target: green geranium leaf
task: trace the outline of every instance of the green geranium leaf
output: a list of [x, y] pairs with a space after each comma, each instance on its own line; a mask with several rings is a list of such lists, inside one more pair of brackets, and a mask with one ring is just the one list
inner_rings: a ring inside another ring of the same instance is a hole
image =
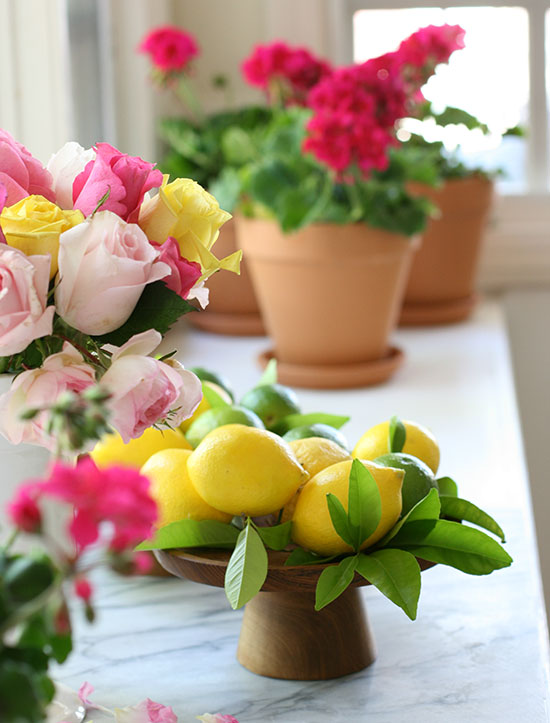
[[279, 551], [284, 549], [290, 542], [292, 524], [291, 520], [277, 526], [265, 527], [257, 526], [256, 529], [263, 541], [266, 547], [270, 549]]
[[441, 514], [452, 519], [470, 522], [491, 532], [500, 538], [502, 542], [505, 542], [505, 536], [503, 530], [495, 520], [488, 514], [469, 501], [460, 498], [449, 496], [441, 496]]
[[232, 608], [237, 609], [243, 606], [259, 592], [266, 578], [268, 569], [268, 560], [265, 548], [260, 536], [249, 521], [246, 526], [240, 533], [234, 550], [228, 564], [225, 576], [225, 591]]
[[239, 532], [233, 525], [211, 520], [195, 520], [185, 519], [168, 524], [158, 529], [152, 539], [144, 541], [137, 546], [136, 550], [170, 549], [192, 547], [208, 547], [233, 548], [238, 538]]
[[439, 492], [441, 496], [445, 496], [458, 497], [458, 487], [456, 483], [452, 478], [448, 477], [443, 477], [436, 480], [438, 486]]
[[290, 566], [295, 566], [326, 563], [333, 560], [338, 555], [334, 555], [324, 558], [314, 553], [302, 548], [295, 548], [289, 555], [285, 562], [285, 565]]
[[27, 603], [46, 591], [54, 582], [55, 574], [52, 562], [45, 556], [32, 557], [28, 556], [22, 556], [15, 559], [10, 563], [4, 576], [4, 584], [7, 595], [12, 602], [18, 604]]
[[432, 488], [425, 497], [416, 504], [407, 514], [407, 515], [397, 522], [395, 526], [378, 542], [378, 547], [385, 547], [398, 533], [407, 522], [418, 520], [430, 520], [435, 522], [440, 517], [440, 501], [438, 493], [436, 489]]
[[392, 546], [408, 551], [420, 558], [437, 563], [449, 565], [469, 574], [484, 575], [512, 564], [512, 559], [504, 549], [492, 538], [481, 531], [459, 523], [445, 520], [431, 521], [413, 521], [403, 527], [393, 539]]
[[226, 407], [231, 406], [226, 400], [222, 398], [218, 392], [206, 383], [202, 381], [202, 389], [203, 395], [210, 405], [211, 408]]
[[281, 419], [273, 429], [278, 434], [283, 435], [289, 430], [299, 426], [308, 426], [319, 423], [328, 425], [338, 430], [349, 421], [350, 416], [337, 415], [320, 412], [312, 412], [314, 413], [296, 414], [291, 414]]
[[356, 571], [377, 588], [388, 598], [397, 605], [402, 608], [411, 620], [416, 619], [417, 609], [421, 586], [420, 567], [415, 557], [408, 552], [396, 549], [378, 550], [370, 554], [359, 554]]
[[256, 385], [256, 387], [277, 384], [277, 363], [276, 359], [270, 359], [260, 379]]
[[354, 533], [354, 549], [358, 551], [361, 545], [375, 530], [380, 520], [382, 511], [380, 494], [372, 473], [356, 458], [353, 462], [349, 477], [348, 500], [348, 513], [349, 525]]
[[352, 529], [350, 525], [348, 515], [340, 500], [331, 492], [326, 495], [329, 512], [334, 529], [344, 542], [354, 548], [357, 534], [357, 530]]
[[112, 344], [120, 347], [134, 335], [151, 329], [155, 329], [164, 335], [179, 318], [189, 312], [197, 309], [173, 291], [167, 287], [162, 280], [146, 285], [133, 312], [129, 318], [120, 328], [96, 338], [100, 344]]
[[357, 556], [352, 556], [343, 559], [338, 565], [327, 567], [321, 574], [317, 583], [316, 590], [316, 595], [315, 610], [319, 611], [334, 600], [345, 591], [352, 581], [354, 577], [357, 560]]
[[406, 429], [404, 424], [397, 416], [393, 416], [390, 421], [389, 430], [389, 453], [398, 453], [402, 452], [406, 439]]

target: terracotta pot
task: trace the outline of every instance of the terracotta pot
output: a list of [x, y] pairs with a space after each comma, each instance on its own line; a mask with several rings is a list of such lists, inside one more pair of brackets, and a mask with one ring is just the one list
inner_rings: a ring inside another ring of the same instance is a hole
[[[196, 327], [216, 333], [232, 335], [264, 335], [265, 333], [257, 300], [255, 295], [245, 259], [241, 263], [241, 274], [237, 275], [229, 272], [219, 272], [215, 274], [208, 280], [207, 284], [210, 291], [210, 300], [206, 310], [189, 314], [186, 318]], [[237, 250], [235, 235], [235, 223], [232, 218], [221, 228], [219, 237], [214, 247], [217, 257], [224, 257]]]
[[[247, 259], [266, 327], [275, 344], [275, 354], [279, 364], [279, 377], [299, 386], [355, 386], [369, 383], [369, 377], [382, 359], [394, 365], [400, 359], [400, 352], [388, 348], [389, 337], [396, 324], [401, 304], [411, 257], [415, 244], [406, 237], [367, 227], [363, 224], [338, 225], [334, 224], [314, 224], [296, 233], [284, 235], [275, 222], [238, 217], [237, 222], [237, 241]], [[285, 370], [299, 373], [289, 377]], [[381, 381], [377, 376], [370, 383]], [[300, 376], [300, 368], [307, 372]]]
[[413, 261], [406, 290], [401, 323], [441, 323], [447, 321], [457, 321], [467, 317], [475, 305], [475, 283], [483, 236], [493, 198], [493, 184], [479, 175], [468, 178], [447, 181], [441, 188], [436, 189], [417, 184], [410, 187], [413, 192], [427, 196], [440, 210], [439, 216], [431, 220], [423, 236], [421, 246]]

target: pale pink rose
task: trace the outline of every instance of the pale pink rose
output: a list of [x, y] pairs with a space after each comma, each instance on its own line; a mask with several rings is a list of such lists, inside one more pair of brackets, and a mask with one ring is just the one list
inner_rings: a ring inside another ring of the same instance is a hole
[[150, 699], [146, 699], [137, 705], [120, 709], [114, 709], [116, 723], [177, 723], [178, 719], [172, 708], [155, 702]]
[[163, 179], [161, 171], [155, 168], [153, 164], [144, 161], [140, 158], [126, 155], [106, 143], [97, 143], [95, 148], [96, 156], [75, 179], [73, 186], [73, 196], [74, 208], [79, 209], [87, 216], [93, 212], [108, 190], [109, 194], [101, 208], [115, 213], [125, 220], [131, 222], [137, 221], [145, 193], [154, 188], [160, 187]]
[[35, 339], [51, 334], [54, 312], [53, 305], [47, 306], [47, 300], [50, 266], [50, 257], [45, 255], [27, 256], [17, 249], [0, 243], [0, 356], [7, 356], [24, 351], [29, 344]]
[[130, 439], [141, 436], [145, 429], [157, 423], [166, 421], [172, 426], [177, 426], [185, 419], [191, 416], [202, 398], [202, 387], [198, 378], [176, 361], [162, 362], [148, 355], [159, 345], [162, 339], [161, 334], [153, 329], [134, 336], [120, 348], [107, 345], [106, 349], [113, 352], [110, 367], [100, 381], [100, 385], [105, 387], [112, 395], [108, 403], [111, 412], [110, 423], [120, 434], [126, 444]]
[[151, 242], [153, 246], [159, 253], [159, 261], [166, 263], [170, 268], [171, 272], [169, 276], [166, 276], [163, 280], [167, 287], [175, 292], [183, 299], [187, 299], [191, 290], [202, 275], [201, 267], [199, 263], [189, 261], [181, 255], [180, 247], [177, 241], [174, 237], [168, 237], [162, 245], [155, 242]]
[[209, 302], [209, 289], [205, 285], [205, 281], [203, 280], [198, 282], [192, 287], [187, 296], [187, 301], [197, 300], [202, 309], [206, 308]]
[[32, 195], [40, 195], [53, 202], [54, 196], [52, 189], [52, 179], [50, 174], [37, 159], [35, 159], [25, 147], [14, 139], [7, 131], [0, 129], [0, 182], [7, 188], [7, 205], [11, 206], [27, 196]]
[[146, 284], [162, 279], [170, 273], [170, 266], [158, 261], [158, 251], [154, 249], [141, 229], [135, 224], [128, 224], [111, 211], [103, 211], [95, 214], [84, 222], [61, 234], [59, 253], [59, 282], [56, 288], [55, 301], [57, 312], [70, 326], [90, 335], [101, 335], [119, 328], [130, 316]]
[[13, 444], [28, 443], [43, 446], [50, 450], [55, 450], [56, 440], [47, 434], [44, 430], [49, 414], [43, 411], [29, 421], [20, 420], [21, 413], [28, 408], [35, 408], [51, 403], [67, 390], [78, 393], [96, 382], [94, 368], [85, 363], [80, 353], [69, 343], [65, 342], [62, 352], [48, 356], [41, 367], [23, 372], [14, 379], [8, 392], [0, 396], [0, 433]]
[[58, 152], [51, 157], [47, 165], [47, 169], [50, 173], [52, 177], [52, 185], [55, 195], [56, 204], [61, 208], [65, 210], [73, 209], [73, 185], [76, 177], [83, 172], [87, 164], [95, 158], [95, 152], [93, 148], [85, 149], [76, 142], [72, 141], [66, 143]]

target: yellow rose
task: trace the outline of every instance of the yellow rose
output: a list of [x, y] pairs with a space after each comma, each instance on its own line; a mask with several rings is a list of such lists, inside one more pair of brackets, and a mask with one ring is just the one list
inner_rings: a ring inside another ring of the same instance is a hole
[[0, 215], [0, 224], [6, 238], [8, 245], [20, 249], [26, 256], [51, 254], [50, 279], [54, 277], [58, 269], [59, 235], [65, 231], [82, 222], [85, 218], [80, 210], [63, 210], [40, 195], [32, 195], [25, 198], [13, 205], [5, 208]]
[[220, 227], [232, 216], [227, 212], [222, 210], [215, 198], [197, 183], [190, 179], [178, 179], [168, 184], [166, 175], [163, 184], [156, 196], [144, 202], [141, 208], [139, 224], [150, 240], [163, 244], [168, 237], [174, 237], [178, 242], [182, 256], [190, 261], [198, 262], [201, 266], [203, 273], [202, 279], [206, 278], [219, 269], [225, 269], [239, 273], [239, 266], [242, 252], [238, 251], [219, 261], [210, 250], [218, 237]]

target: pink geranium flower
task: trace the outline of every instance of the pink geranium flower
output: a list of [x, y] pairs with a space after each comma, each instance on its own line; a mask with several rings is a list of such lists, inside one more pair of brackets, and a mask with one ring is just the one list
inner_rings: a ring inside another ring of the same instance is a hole
[[164, 26], [151, 31], [144, 39], [138, 48], [140, 52], [148, 54], [153, 65], [160, 71], [164, 73], [183, 71], [188, 68], [190, 61], [199, 54], [199, 48], [193, 36], [177, 27], [173, 26]]
[[42, 515], [36, 499], [36, 492], [32, 484], [19, 487], [13, 500], [8, 504], [7, 509], [8, 514], [13, 523], [20, 529], [29, 533], [39, 533], [42, 523]]
[[109, 196], [101, 206], [102, 211], [110, 210], [128, 222], [137, 222], [140, 207], [146, 192], [161, 185], [163, 177], [161, 171], [154, 168], [154, 164], [144, 161], [138, 157], [133, 157], [122, 153], [107, 143], [97, 143], [95, 147], [96, 155], [75, 178], [73, 185], [73, 206], [88, 216], [95, 210], [100, 200], [109, 192]]

